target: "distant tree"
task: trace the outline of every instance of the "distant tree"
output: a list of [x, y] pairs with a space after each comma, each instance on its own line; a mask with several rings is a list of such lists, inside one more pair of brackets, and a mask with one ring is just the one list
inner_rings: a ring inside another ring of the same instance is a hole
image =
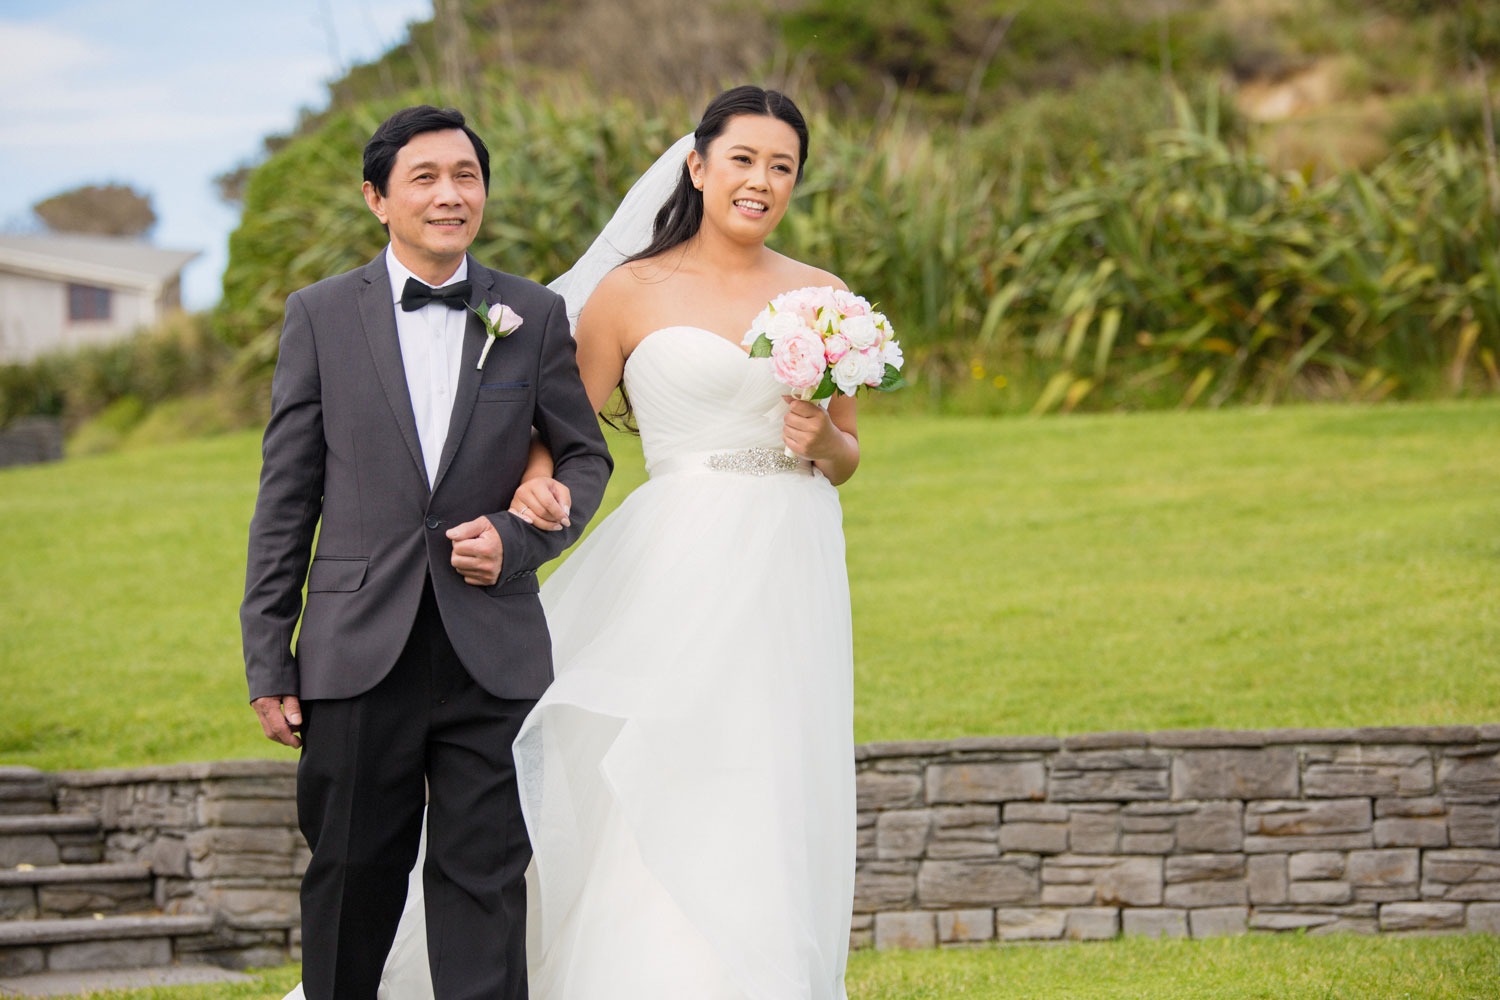
[[33, 205], [33, 212], [54, 232], [78, 233], [118, 236], [139, 236], [148, 232], [157, 221], [150, 197], [124, 184], [80, 186], [49, 197]]

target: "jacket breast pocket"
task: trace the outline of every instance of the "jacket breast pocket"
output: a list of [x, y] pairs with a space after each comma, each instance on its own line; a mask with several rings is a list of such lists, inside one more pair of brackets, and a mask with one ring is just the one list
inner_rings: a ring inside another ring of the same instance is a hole
[[360, 557], [318, 557], [311, 562], [307, 585], [308, 592], [353, 592], [360, 588], [366, 575], [368, 559]]

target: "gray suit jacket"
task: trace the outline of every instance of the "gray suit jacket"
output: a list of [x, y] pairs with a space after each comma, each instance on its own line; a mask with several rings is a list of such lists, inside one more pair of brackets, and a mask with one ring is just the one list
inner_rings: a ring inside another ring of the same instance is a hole
[[[372, 688], [389, 672], [408, 637], [429, 572], [447, 634], [466, 669], [490, 694], [513, 699], [539, 698], [552, 676], [549, 636], [538, 596], [537, 568], [574, 542], [600, 503], [612, 462], [580, 379], [563, 299], [535, 283], [468, 262], [473, 304], [503, 301], [523, 317], [523, 325], [491, 348], [483, 372], [475, 368], [488, 334], [478, 317], [469, 313], [452, 417], [435, 483], [429, 491], [399, 347], [384, 252], [368, 265], [300, 290], [288, 298], [263, 447], [263, 464], [250, 538], [241, 625], [250, 697], [293, 694], [306, 699], [348, 698]], [[505, 512], [525, 467], [532, 426], [555, 457], [556, 478], [572, 490], [571, 528], [541, 532]], [[501, 536], [504, 551], [500, 581], [487, 589], [466, 584], [451, 565], [447, 528], [486, 514]], [[308, 563], [316, 528], [317, 552]]]

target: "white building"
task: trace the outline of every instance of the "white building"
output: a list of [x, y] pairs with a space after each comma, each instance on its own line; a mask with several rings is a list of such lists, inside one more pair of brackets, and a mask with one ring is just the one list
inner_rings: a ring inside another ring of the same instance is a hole
[[163, 249], [134, 239], [75, 235], [0, 235], [0, 363], [21, 363], [42, 355], [120, 339], [139, 329], [158, 323], [169, 312], [180, 307], [180, 272], [198, 253]]

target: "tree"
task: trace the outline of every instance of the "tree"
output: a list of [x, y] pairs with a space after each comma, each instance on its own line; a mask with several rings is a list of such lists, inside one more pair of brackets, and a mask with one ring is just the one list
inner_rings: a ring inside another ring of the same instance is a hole
[[33, 211], [52, 231], [59, 232], [132, 237], [146, 234], [158, 221], [150, 197], [126, 185], [109, 184], [81, 186], [52, 196], [33, 205]]

